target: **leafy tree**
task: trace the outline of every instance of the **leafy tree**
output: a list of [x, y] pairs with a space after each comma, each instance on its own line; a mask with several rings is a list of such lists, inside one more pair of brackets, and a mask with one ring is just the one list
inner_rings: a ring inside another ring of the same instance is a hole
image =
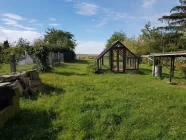
[[25, 47], [23, 48], [29, 47], [30, 42], [28, 41], [26, 40], [28, 39], [23, 39], [22, 37], [20, 38], [19, 39], [16, 46], [19, 47]]
[[107, 40], [106, 49], [108, 47], [114, 42], [118, 40], [122, 42], [124, 42], [126, 38], [127, 38], [125, 33], [122, 31], [118, 32], [114, 32], [111, 37], [111, 38]]
[[55, 46], [64, 47], [68, 48], [72, 50], [74, 50], [76, 45], [76, 40], [74, 40], [74, 35], [69, 32], [66, 32], [61, 30], [57, 30], [53, 28], [49, 29], [47, 29], [44, 39], [44, 42], [50, 45]]
[[3, 45], [3, 49], [6, 49], [10, 47], [8, 40], [7, 40], [5, 41], [4, 41]]
[[179, 0], [180, 4], [180, 5], [173, 7], [170, 12], [171, 13], [170, 15], [166, 15], [160, 18], [159, 21], [165, 22], [164, 21], [168, 22], [168, 26], [163, 27], [159, 27], [159, 29], [163, 29], [167, 31], [174, 30], [172, 31], [177, 30], [184, 31], [186, 27], [186, 0]]

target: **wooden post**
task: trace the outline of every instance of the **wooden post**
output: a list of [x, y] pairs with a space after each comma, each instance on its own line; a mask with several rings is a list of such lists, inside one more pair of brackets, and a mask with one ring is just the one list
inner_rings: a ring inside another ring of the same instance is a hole
[[11, 73], [15, 73], [16, 71], [16, 63], [15, 54], [11, 54], [10, 57], [10, 71]]
[[60, 52], [58, 52], [58, 63], [60, 63]]
[[123, 73], [125, 73], [126, 65], [126, 50], [123, 46]]
[[119, 49], [117, 49], [117, 72], [119, 72]]
[[102, 58], [102, 65], [104, 65], [104, 55]]
[[110, 59], [111, 63], [110, 61], [111, 65], [111, 73], [113, 70], [113, 49], [111, 49], [111, 54]]
[[173, 62], [173, 58], [171, 57], [170, 70], [169, 81], [171, 84], [172, 80], [172, 68]]
[[155, 69], [156, 61], [156, 57], [154, 57], [153, 66], [153, 78], [155, 75]]
[[172, 77], [174, 77], [174, 73], [175, 67], [174, 68], [175, 58], [173, 56], [173, 60], [172, 64], [173, 62], [172, 67]]

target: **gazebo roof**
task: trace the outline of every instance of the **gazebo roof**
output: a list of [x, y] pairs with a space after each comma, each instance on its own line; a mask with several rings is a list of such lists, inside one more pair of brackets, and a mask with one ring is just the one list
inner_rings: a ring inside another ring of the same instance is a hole
[[96, 60], [100, 59], [101, 57], [105, 55], [108, 51], [116, 45], [118, 44], [122, 46], [123, 47], [124, 47], [133, 55], [138, 59], [140, 59], [134, 54], [126, 47], [118, 40], [114, 42], [107, 48], [97, 56]]

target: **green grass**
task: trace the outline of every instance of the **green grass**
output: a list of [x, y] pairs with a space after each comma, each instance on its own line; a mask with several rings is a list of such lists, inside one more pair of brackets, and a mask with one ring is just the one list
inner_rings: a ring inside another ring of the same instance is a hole
[[[6, 64], [0, 64], [0, 75], [5, 74], [10, 74], [10, 65]], [[26, 71], [32, 69], [34, 65], [32, 64], [29, 64], [25, 65], [17, 65], [16, 67], [17, 71]]]
[[[58, 140], [73, 139], [132, 139], [165, 139], [169, 140], [174, 139], [186, 139], [186, 89], [176, 86], [167, 85], [168, 80], [166, 77], [162, 79], [154, 78], [150, 75], [151, 72], [148, 66], [142, 65], [140, 74], [117, 74], [109, 73], [94, 75], [96, 74], [88, 75], [86, 73], [86, 66], [90, 61], [80, 60], [75, 63], [68, 63], [57, 65], [51, 73], [40, 74], [42, 81], [47, 85], [45, 91], [28, 97], [21, 98], [21, 111], [15, 117], [10, 120], [4, 129], [0, 130], [0, 139], [5, 140], [13, 139], [14, 140], [47, 140], [60, 139]], [[179, 80], [179, 77], [174, 80]], [[185, 79], [180, 80], [185, 81]]]

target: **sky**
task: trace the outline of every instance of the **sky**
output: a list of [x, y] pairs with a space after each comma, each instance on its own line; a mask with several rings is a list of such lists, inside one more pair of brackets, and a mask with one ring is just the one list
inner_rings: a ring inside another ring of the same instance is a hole
[[87, 54], [99, 54], [104, 48], [107, 41], [115, 31], [122, 31], [126, 33], [128, 37], [136, 37], [141, 34], [141, 30], [144, 26], [144, 25], [150, 21], [152, 26], [160, 26], [164, 24], [157, 20], [162, 16], [170, 14], [170, 9], [178, 4], [178, 0], [1, 0], [0, 9], [0, 43], [7, 39], [12, 43], [16, 41], [21, 37], [31, 42], [35, 39], [43, 37], [47, 28], [52, 28], [59, 29], [65, 31], [71, 32], [75, 36], [75, 40], [77, 40], [77, 46], [75, 50], [76, 53]]

